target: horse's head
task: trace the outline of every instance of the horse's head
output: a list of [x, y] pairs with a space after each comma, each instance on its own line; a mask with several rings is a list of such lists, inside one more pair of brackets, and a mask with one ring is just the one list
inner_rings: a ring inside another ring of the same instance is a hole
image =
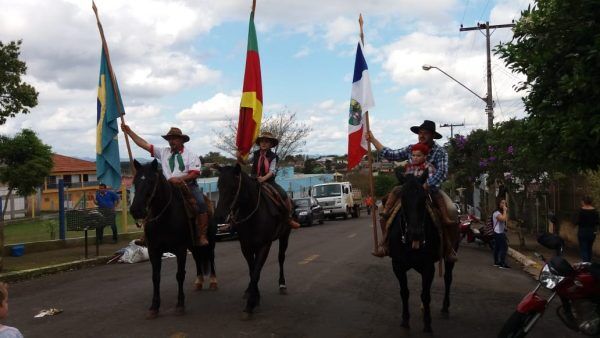
[[147, 215], [147, 209], [156, 191], [161, 175], [158, 169], [158, 163], [155, 158], [152, 162], [142, 165], [136, 160], [134, 160], [134, 164], [136, 171], [133, 182], [135, 193], [130, 209], [131, 214], [134, 219], [144, 219]]
[[412, 175], [408, 175], [403, 178], [403, 184], [401, 190], [401, 200], [403, 212], [409, 232], [420, 232], [416, 229], [423, 229], [425, 220], [427, 192], [423, 186], [428, 176], [428, 172], [427, 170], [420, 176], [416, 177]]
[[236, 164], [235, 166], [228, 166], [218, 167], [219, 175], [217, 185], [219, 192], [219, 198], [215, 213], [215, 220], [219, 223], [223, 223], [230, 212], [232, 205], [239, 194], [239, 192], [241, 181], [242, 170], [240, 165]]

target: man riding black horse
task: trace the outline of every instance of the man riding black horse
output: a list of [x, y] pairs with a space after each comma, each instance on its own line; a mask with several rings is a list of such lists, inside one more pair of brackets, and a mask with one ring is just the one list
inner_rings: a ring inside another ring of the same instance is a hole
[[[449, 214], [449, 209], [455, 207], [450, 203], [451, 201], [441, 190], [441, 184], [447, 178], [448, 164], [448, 155], [445, 149], [436, 143], [433, 139], [441, 139], [443, 136], [436, 132], [436, 126], [434, 122], [426, 119], [420, 126], [412, 126], [410, 129], [413, 133], [418, 134], [418, 141], [428, 146], [430, 150], [427, 159], [435, 168], [435, 174], [428, 177], [423, 186], [437, 206], [440, 212], [440, 220], [443, 236], [444, 252], [444, 256], [447, 261], [454, 262], [457, 260], [456, 252], [453, 247], [458, 238], [458, 225], [457, 220], [450, 219]], [[373, 144], [383, 157], [389, 160], [398, 161], [410, 159], [412, 146], [394, 150], [384, 146], [369, 132], [367, 138]], [[385, 233], [386, 229], [383, 226], [381, 231]]]
[[195, 201], [196, 207], [198, 214], [196, 218], [196, 227], [195, 231], [196, 235], [195, 244], [205, 246], [209, 244], [207, 237], [208, 221], [208, 209], [201, 192], [196, 181], [200, 174], [201, 168], [201, 163], [199, 157], [188, 148], [184, 148], [184, 144], [190, 140], [189, 136], [182, 133], [179, 128], [171, 127], [167, 134], [162, 137], [169, 142], [169, 147], [156, 147], [145, 140], [132, 131], [129, 126], [124, 123], [121, 126], [122, 131], [131, 137], [134, 142], [140, 147], [150, 152], [151, 156], [161, 161], [162, 172], [165, 177], [170, 182], [181, 187], [184, 193], [190, 193]]

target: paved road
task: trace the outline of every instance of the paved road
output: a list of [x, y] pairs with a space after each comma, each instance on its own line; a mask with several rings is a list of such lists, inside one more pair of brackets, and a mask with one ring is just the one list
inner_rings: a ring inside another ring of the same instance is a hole
[[[218, 291], [192, 292], [192, 263], [188, 260], [188, 277], [186, 281], [187, 313], [180, 317], [173, 315], [176, 301], [175, 260], [164, 260], [163, 271], [161, 315], [154, 321], [144, 319], [151, 297], [150, 264], [110, 265], [53, 275], [12, 285], [10, 289], [10, 314], [5, 324], [19, 327], [26, 337], [168, 337], [181, 333], [194, 337], [430, 337], [422, 333], [421, 317], [419, 308], [420, 278], [414, 271], [409, 274], [411, 289], [412, 329], [408, 331], [399, 328], [401, 304], [398, 284], [392, 272], [390, 260], [372, 257], [370, 218], [365, 217], [355, 220], [338, 220], [294, 231], [291, 237], [286, 269], [289, 295], [279, 295], [277, 287], [278, 272], [275, 243], [261, 279], [262, 303], [252, 321], [240, 321], [244, 301], [241, 296], [248, 282], [246, 265], [236, 241], [219, 242], [217, 246], [218, 270], [220, 287]], [[443, 318], [439, 312], [443, 294], [443, 279], [435, 278], [432, 299], [434, 337], [494, 337], [523, 295], [535, 286], [535, 282], [519, 269], [501, 270], [492, 266], [489, 250], [465, 244], [460, 250], [460, 261], [456, 267], [450, 319]], [[531, 337], [574, 337], [573, 333], [561, 325], [553, 310], [538, 324]], [[64, 310], [62, 314], [36, 319], [32, 317], [42, 309], [52, 307]]]

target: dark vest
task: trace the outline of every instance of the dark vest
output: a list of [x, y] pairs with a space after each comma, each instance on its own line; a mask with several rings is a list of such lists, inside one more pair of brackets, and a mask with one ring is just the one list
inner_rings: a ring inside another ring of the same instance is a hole
[[[258, 151], [253, 152], [253, 158], [251, 175], [255, 177], [263, 176], [267, 173], [265, 172], [264, 171], [264, 167], [261, 163], [260, 168], [259, 166], [260, 150], [256, 150]], [[274, 159], [278, 159], [278, 157], [274, 152], [269, 149], [266, 153], [265, 155], [269, 163]], [[270, 179], [274, 179], [274, 175], [273, 177]]]

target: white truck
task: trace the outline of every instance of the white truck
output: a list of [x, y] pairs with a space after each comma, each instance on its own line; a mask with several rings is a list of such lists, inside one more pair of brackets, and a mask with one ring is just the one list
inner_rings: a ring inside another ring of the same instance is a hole
[[310, 191], [311, 195], [317, 200], [323, 209], [325, 217], [332, 219], [336, 217], [340, 216], [346, 219], [351, 215], [354, 219], [360, 216], [360, 200], [354, 200], [351, 182], [331, 182], [333, 183], [328, 183], [313, 185]]

